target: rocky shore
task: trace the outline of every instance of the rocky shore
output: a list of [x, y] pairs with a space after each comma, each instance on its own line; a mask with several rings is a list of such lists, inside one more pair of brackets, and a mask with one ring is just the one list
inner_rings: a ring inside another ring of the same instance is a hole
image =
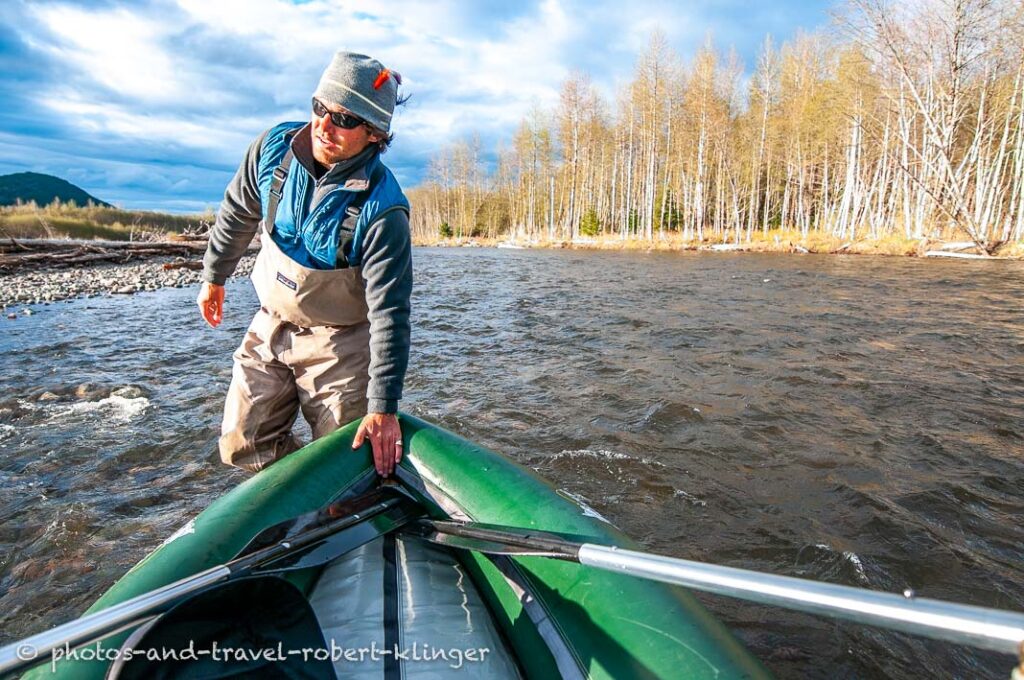
[[[164, 268], [165, 264], [180, 265], [184, 263], [183, 258], [168, 257], [150, 259], [130, 264], [105, 264], [87, 267], [41, 269], [37, 271], [20, 271], [0, 276], [0, 303], [4, 317], [10, 319], [33, 313], [33, 308], [75, 298], [115, 295], [127, 295], [169, 287], [198, 286], [201, 281], [201, 272], [184, 267]], [[235, 276], [248, 276], [256, 257], [252, 254], [243, 258], [236, 269]]]

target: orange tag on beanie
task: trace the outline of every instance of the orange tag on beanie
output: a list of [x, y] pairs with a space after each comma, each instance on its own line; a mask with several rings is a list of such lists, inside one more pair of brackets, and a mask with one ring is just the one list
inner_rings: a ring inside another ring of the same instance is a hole
[[397, 84], [401, 86], [402, 80], [401, 76], [398, 72], [393, 72], [385, 68], [379, 73], [372, 87], [376, 90], [380, 88], [390, 77], [394, 77]]

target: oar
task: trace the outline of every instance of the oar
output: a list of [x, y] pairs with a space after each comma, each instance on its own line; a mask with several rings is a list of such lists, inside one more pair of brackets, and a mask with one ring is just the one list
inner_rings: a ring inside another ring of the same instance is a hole
[[481, 524], [421, 520], [413, 524], [413, 531], [434, 543], [491, 554], [539, 555], [558, 558], [601, 569], [740, 599], [863, 623], [996, 651], [1015, 654], [1021, 652], [1024, 641], [1024, 614], [981, 607], [915, 597], [910, 593], [899, 595], [717, 565], [589, 543], [581, 543], [559, 534]]
[[[276, 568], [283, 563], [289, 568], [305, 568], [327, 563], [352, 547], [352, 542], [331, 543], [341, 532], [377, 518], [388, 519], [387, 530], [400, 526], [423, 513], [409, 499], [384, 489], [379, 489], [358, 498], [334, 503], [324, 508], [274, 525], [260, 532], [235, 559], [46, 631], [0, 648], [0, 676], [38, 664], [55, 649], [66, 646], [75, 647], [107, 636], [143, 622], [189, 595], [214, 584], [268, 567]], [[368, 535], [359, 539], [370, 540], [374, 536]]]

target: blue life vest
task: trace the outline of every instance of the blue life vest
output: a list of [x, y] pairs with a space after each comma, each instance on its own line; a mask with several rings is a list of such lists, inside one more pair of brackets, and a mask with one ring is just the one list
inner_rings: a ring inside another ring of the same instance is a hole
[[[340, 186], [332, 190], [307, 214], [315, 181], [299, 162], [292, 162], [289, 168], [271, 236], [280, 249], [298, 264], [313, 269], [333, 269], [337, 268], [340, 231], [347, 209], [361, 192]], [[366, 166], [367, 176], [382, 175], [380, 181], [374, 182], [359, 214], [352, 239], [351, 253], [346, 257], [350, 267], [360, 266], [362, 257], [362, 243], [366, 230], [387, 210], [397, 207], [409, 211], [409, 203], [390, 170], [382, 164], [378, 154]], [[259, 187], [264, 220], [266, 220], [273, 174], [289, 149], [292, 133], [306, 124], [299, 122], [290, 122], [277, 125], [269, 131], [262, 146], [257, 178]], [[378, 165], [384, 171], [375, 173]]]

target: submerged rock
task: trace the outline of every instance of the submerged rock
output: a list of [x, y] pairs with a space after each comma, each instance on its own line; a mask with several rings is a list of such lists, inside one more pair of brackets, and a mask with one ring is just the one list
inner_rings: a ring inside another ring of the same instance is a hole
[[111, 396], [120, 397], [126, 399], [137, 399], [145, 396], [145, 395], [142, 389], [133, 385], [128, 385], [116, 389], [111, 392]]
[[88, 398], [101, 393], [100, 387], [92, 383], [82, 383], [76, 387], [74, 394], [76, 398]]
[[47, 564], [42, 559], [36, 558], [29, 558], [15, 565], [11, 568], [10, 575], [15, 582], [30, 582], [38, 579], [47, 573]]

